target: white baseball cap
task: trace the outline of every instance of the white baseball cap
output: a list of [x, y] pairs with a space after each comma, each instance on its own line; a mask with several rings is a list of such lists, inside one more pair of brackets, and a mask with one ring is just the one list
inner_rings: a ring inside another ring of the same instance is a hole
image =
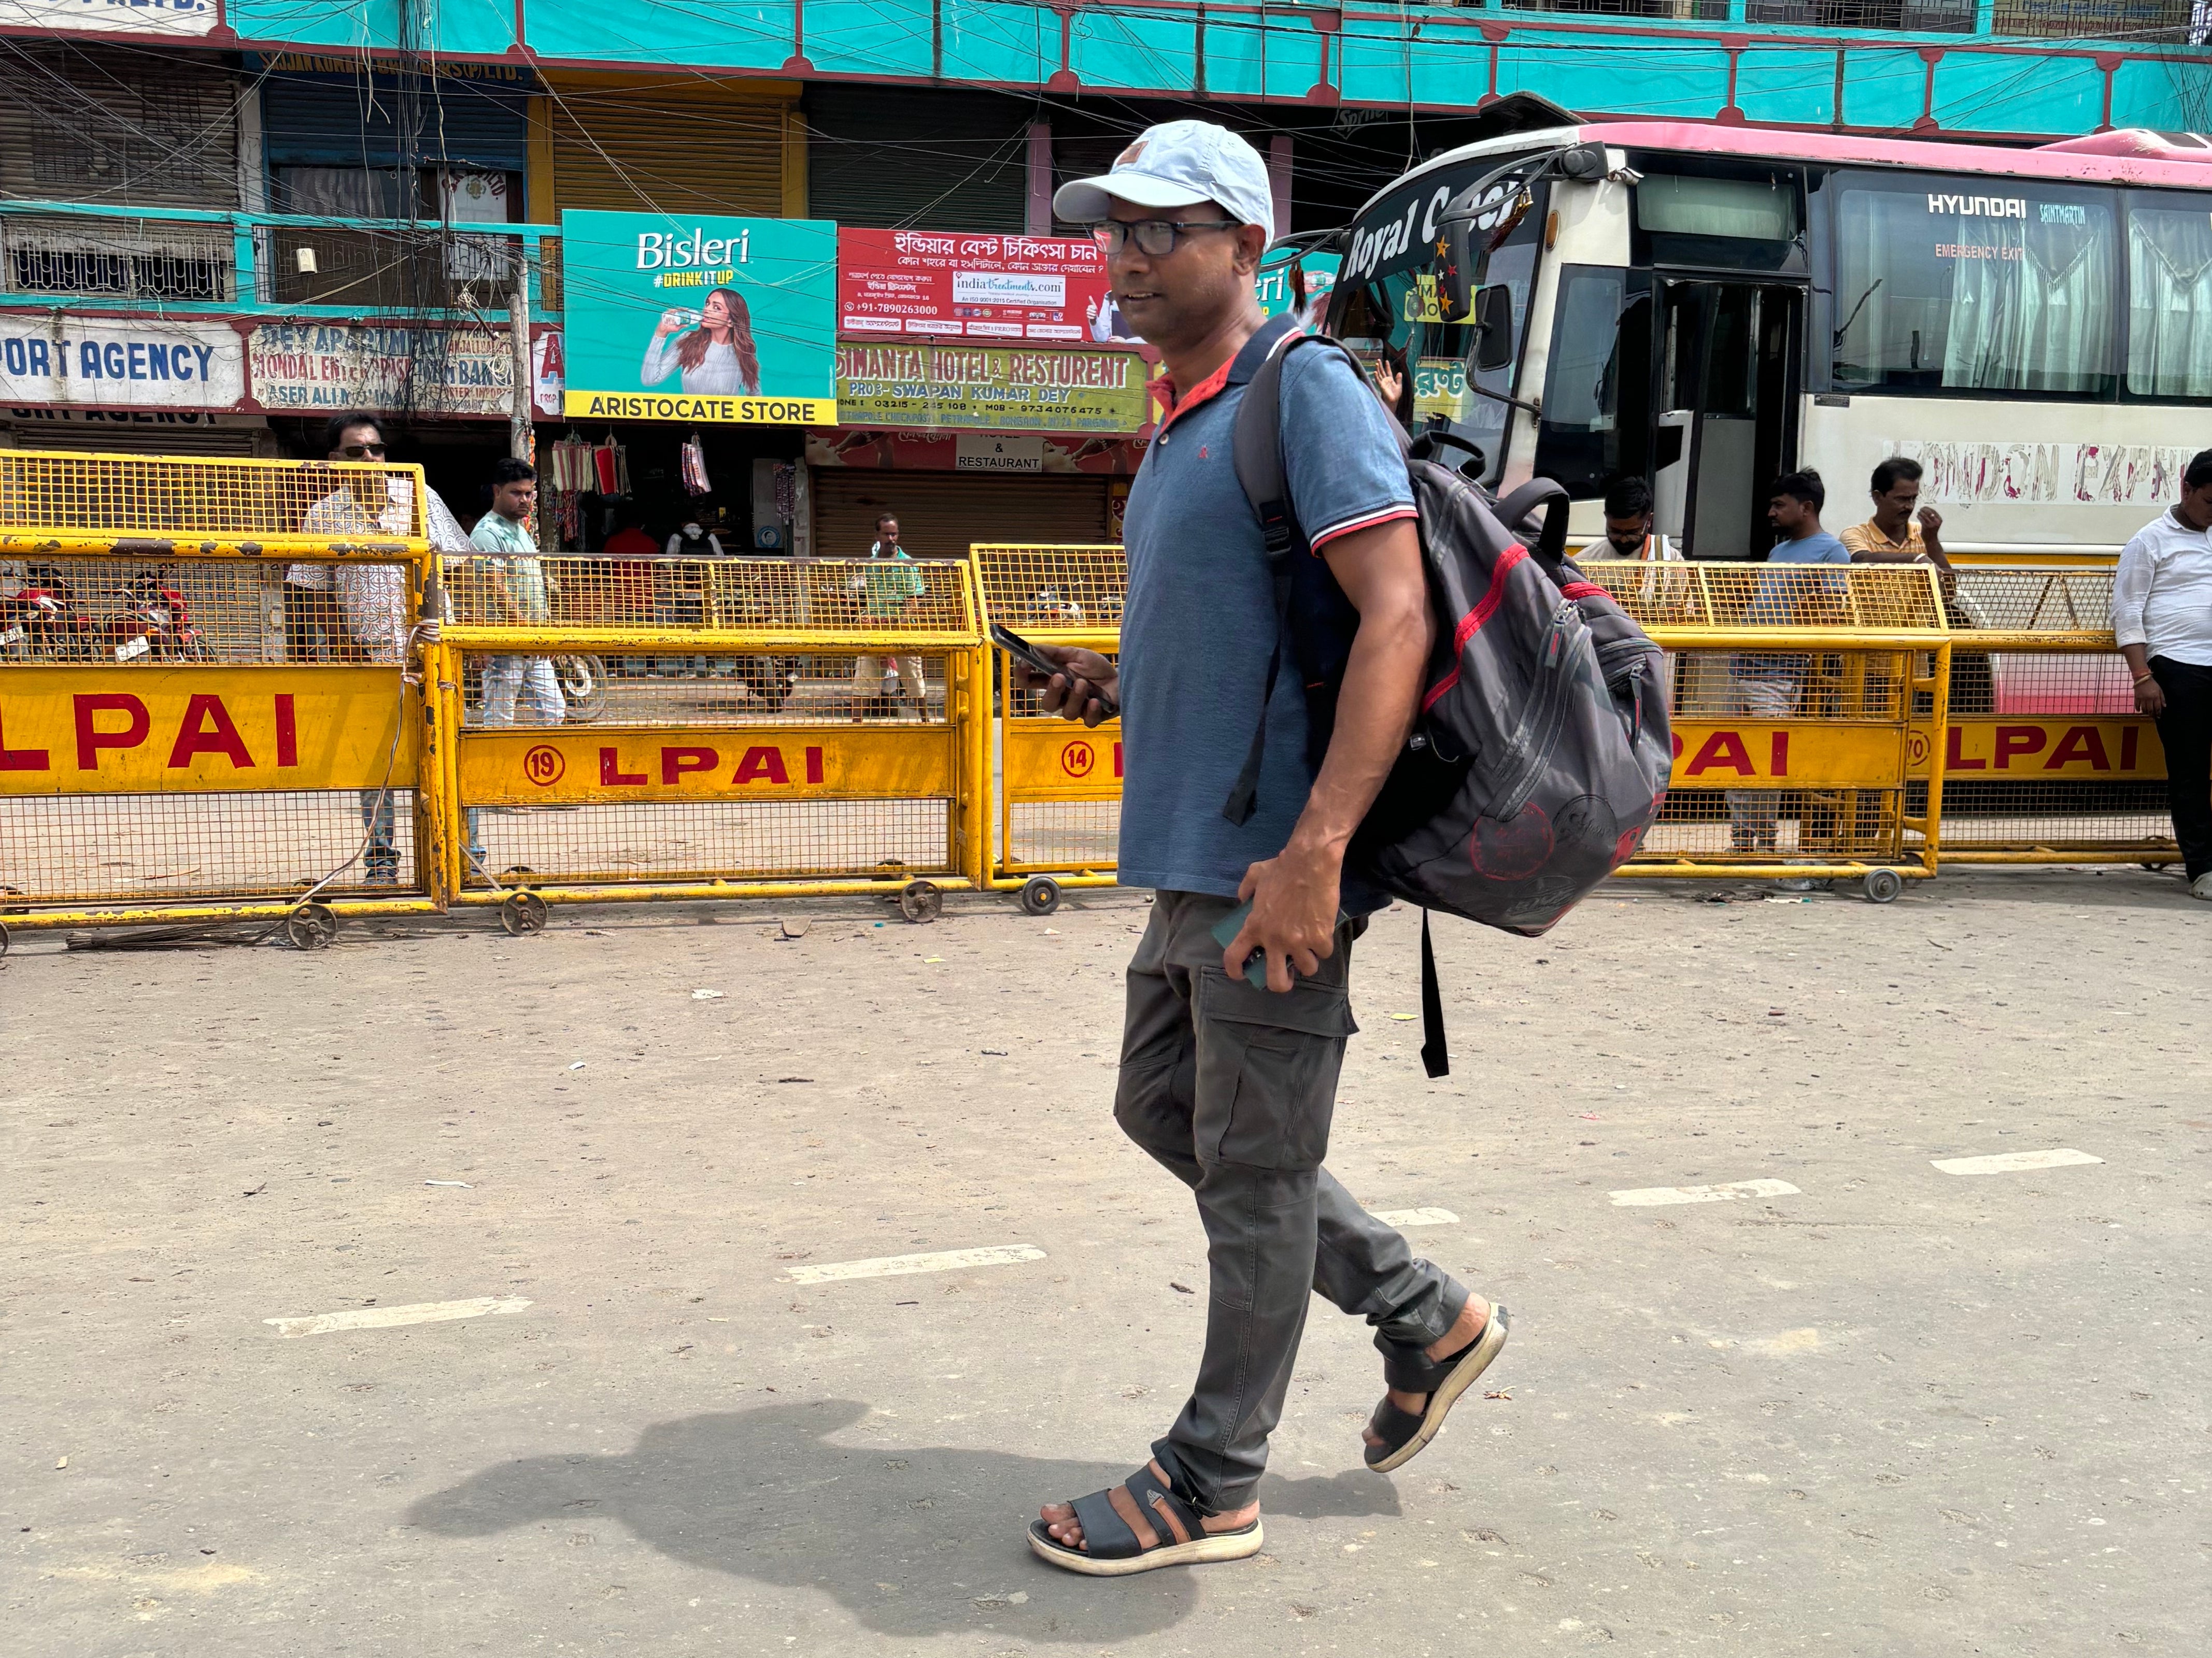
[[1060, 185], [1054, 198], [1054, 212], [1061, 221], [1092, 224], [1109, 217], [1109, 197], [1143, 206], [1166, 209], [1212, 201], [1239, 223], [1261, 225], [1271, 244], [1274, 239], [1272, 186], [1265, 161], [1246, 139], [1217, 123], [1184, 118], [1149, 127], [1121, 152], [1109, 173]]

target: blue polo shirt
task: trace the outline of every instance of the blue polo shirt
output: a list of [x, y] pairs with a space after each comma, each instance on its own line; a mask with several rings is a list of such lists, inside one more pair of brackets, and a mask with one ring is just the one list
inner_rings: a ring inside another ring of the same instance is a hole
[[[1232, 427], [1255, 360], [1231, 362], [1176, 399], [1133, 484], [1123, 526], [1129, 581], [1120, 645], [1124, 770], [1119, 859], [1121, 884], [1234, 897], [1249, 865], [1282, 851], [1313, 787], [1304, 689], [1287, 651], [1269, 708], [1266, 752], [1254, 813], [1239, 827], [1222, 812], [1256, 727], [1277, 620], [1263, 533], [1233, 469]], [[1338, 354], [1308, 347], [1286, 359], [1280, 389], [1285, 471], [1292, 506], [1315, 552], [1363, 527], [1415, 516], [1412, 486], [1391, 418], [1359, 375]], [[1385, 895], [1346, 884], [1341, 903], [1353, 914], [1380, 908]]]

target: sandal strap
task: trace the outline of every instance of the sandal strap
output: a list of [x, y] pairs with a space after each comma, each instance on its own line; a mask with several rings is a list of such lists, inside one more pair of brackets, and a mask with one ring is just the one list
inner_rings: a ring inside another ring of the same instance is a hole
[[1177, 1540], [1164, 1521], [1163, 1509], [1182, 1527], [1185, 1540], [1194, 1540], [1204, 1535], [1203, 1521], [1189, 1503], [1177, 1495], [1171, 1485], [1157, 1479], [1148, 1467], [1141, 1467], [1124, 1483], [1124, 1487], [1151, 1521], [1162, 1545], [1173, 1545]]
[[1469, 1350], [1465, 1347], [1435, 1362], [1428, 1359], [1423, 1348], [1395, 1343], [1378, 1332], [1373, 1344], [1383, 1357], [1386, 1383], [1399, 1391], [1426, 1394], [1436, 1392]]
[[1369, 1425], [1382, 1442], [1380, 1447], [1369, 1447], [1366, 1452], [1366, 1461], [1370, 1464], [1395, 1453], [1414, 1437], [1423, 1425], [1424, 1416], [1400, 1410], [1386, 1399], [1378, 1403], [1370, 1417]]
[[1073, 1500], [1071, 1506], [1082, 1531], [1085, 1551], [1095, 1558], [1105, 1559], [1132, 1558], [1143, 1552], [1137, 1534], [1111, 1505], [1109, 1490], [1103, 1490]]

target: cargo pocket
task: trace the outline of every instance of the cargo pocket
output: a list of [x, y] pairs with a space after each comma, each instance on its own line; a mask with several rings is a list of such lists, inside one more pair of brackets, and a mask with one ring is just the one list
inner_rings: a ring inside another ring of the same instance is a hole
[[1346, 988], [1303, 981], [1285, 994], [1266, 991], [1206, 966], [1195, 977], [1198, 1053], [1195, 1140], [1201, 1159], [1280, 1169], [1312, 1169], [1325, 1158], [1335, 1093], [1346, 1039], [1357, 1030]]

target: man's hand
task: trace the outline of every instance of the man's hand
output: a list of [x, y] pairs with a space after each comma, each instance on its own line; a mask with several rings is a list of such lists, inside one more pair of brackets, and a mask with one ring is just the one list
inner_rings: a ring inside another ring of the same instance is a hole
[[1941, 514], [1931, 507], [1923, 507], [1917, 512], [1917, 518], [1923, 532], [1923, 544], [1931, 562], [1940, 569], [1948, 573], [1951, 568], [1950, 562], [1942, 545], [1940, 534], [1943, 521]]
[[2136, 682], [2133, 689], [2136, 710], [2142, 715], [2154, 719], [2160, 718], [2166, 710], [2166, 697], [2162, 688], [2155, 677], [2147, 675]]
[[1311, 975], [1333, 950], [1340, 899], [1340, 872], [1346, 849], [1399, 755], [1414, 721], [1422, 677], [1434, 635], [1417, 529], [1402, 519], [1352, 532], [1325, 544], [1322, 553], [1360, 617], [1339, 699], [1336, 725], [1313, 790], [1282, 853], [1249, 866], [1239, 895], [1252, 901], [1253, 911], [1224, 956], [1224, 970], [1235, 976], [1255, 948], [1266, 951], [1268, 988], [1285, 993], [1293, 987], [1292, 971]]
[[1100, 694], [1119, 703], [1118, 671], [1107, 659], [1095, 652], [1075, 647], [1040, 645], [1036, 647], [1043, 658], [1061, 664], [1064, 671], [1046, 678], [1016, 658], [1006, 659], [1016, 689], [1038, 690], [1044, 712], [1095, 728], [1107, 717]]
[[1294, 975], [1310, 976], [1318, 972], [1320, 961], [1333, 954], [1340, 900], [1340, 853], [1295, 837], [1279, 857], [1250, 865], [1239, 887], [1239, 899], [1250, 901], [1253, 908], [1224, 954], [1224, 970], [1232, 978], [1243, 975], [1248, 957], [1256, 949], [1264, 954], [1268, 989], [1286, 993], [1295, 985]]

